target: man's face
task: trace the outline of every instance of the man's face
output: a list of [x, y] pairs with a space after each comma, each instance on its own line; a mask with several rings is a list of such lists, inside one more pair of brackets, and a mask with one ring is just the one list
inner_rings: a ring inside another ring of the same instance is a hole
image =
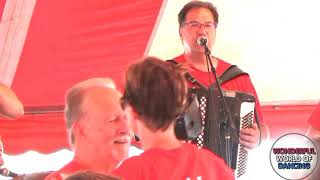
[[185, 49], [185, 53], [199, 53], [203, 54], [204, 52], [204, 48], [197, 44], [197, 39], [202, 36], [203, 36], [207, 37], [208, 41], [208, 45], [209, 49], [213, 46], [215, 39], [216, 34], [216, 30], [214, 24], [215, 22], [212, 14], [208, 9], [204, 8], [194, 8], [190, 10], [189, 10], [186, 16], [185, 21], [182, 25], [179, 30], [180, 36], [182, 40]]
[[128, 157], [128, 151], [131, 141], [132, 133], [130, 129], [129, 122], [124, 115], [124, 113], [120, 105], [120, 94], [114, 91], [113, 89], [108, 92], [98, 91], [93, 94], [85, 101], [86, 111], [84, 117], [78, 122], [81, 124], [84, 134], [82, 139], [88, 143], [88, 145], [95, 149], [95, 155], [108, 160], [114, 160], [119, 161], [123, 160]]

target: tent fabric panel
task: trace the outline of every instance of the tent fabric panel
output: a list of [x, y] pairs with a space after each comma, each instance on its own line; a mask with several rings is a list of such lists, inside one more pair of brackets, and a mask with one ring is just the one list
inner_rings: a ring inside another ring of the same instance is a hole
[[2, 15], [4, 10], [4, 5], [5, 7], [6, 0], [0, 0], [0, 21], [2, 19]]
[[[66, 129], [62, 111], [61, 113], [43, 114], [32, 114], [26, 115], [16, 121], [0, 120], [0, 134], [2, 137], [5, 148], [5, 152], [9, 154], [19, 154], [29, 150], [34, 150], [43, 153], [51, 153], [63, 148], [68, 148]], [[300, 133], [304, 133], [307, 129], [308, 125], [307, 121], [316, 105], [289, 105], [273, 106], [269, 106], [262, 106], [262, 112], [264, 116], [265, 123], [267, 123], [270, 129], [271, 136], [271, 140], [275, 140], [284, 134], [293, 132]]]
[[79, 81], [93, 77], [102, 77], [107, 76], [113, 78], [121, 89], [123, 85], [124, 77], [124, 73], [127, 66], [137, 60], [143, 55], [151, 34], [161, 6], [163, 2], [159, 0], [153, 1], [144, 0], [136, 1], [126, 0], [122, 1], [112, 0], [108, 1], [102, 0], [86, 1], [88, 0], [72, 1], [58, 0], [54, 1], [38, 0], [35, 7], [29, 30], [12, 87], [27, 107], [32, 106], [62, 105], [65, 91]]
[[57, 114], [48, 114], [26, 115], [17, 120], [0, 120], [0, 133], [4, 146], [5, 152], [8, 154], [20, 154], [30, 150], [34, 150], [46, 154], [54, 152], [60, 149], [67, 148], [69, 147], [68, 143], [66, 130], [65, 123], [63, 119], [63, 113]]
[[307, 122], [311, 114], [316, 106], [315, 104], [303, 105], [299, 105], [295, 104], [297, 105], [274, 105], [262, 106], [262, 110], [264, 118], [265, 123], [269, 126], [270, 130], [270, 138], [271, 140], [275, 140], [285, 134], [292, 133], [298, 133], [305, 134], [307, 129], [309, 126], [308, 122]]

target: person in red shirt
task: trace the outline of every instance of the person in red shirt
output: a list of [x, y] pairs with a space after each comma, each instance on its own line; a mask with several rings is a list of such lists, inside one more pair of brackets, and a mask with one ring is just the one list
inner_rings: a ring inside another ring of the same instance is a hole
[[17, 118], [23, 115], [24, 114], [24, 110], [23, 105], [21, 102], [12, 90], [8, 87], [0, 83], [0, 118], [13, 119]]
[[[319, 153], [320, 147], [320, 103], [319, 103], [314, 110], [308, 120], [308, 122], [310, 125], [307, 131], [306, 135], [312, 139], [316, 146]], [[320, 179], [320, 162], [318, 158], [317, 164], [314, 171], [313, 170], [312, 175], [305, 179], [309, 180], [316, 180]], [[319, 159], [319, 156], [318, 157]]]
[[74, 152], [74, 159], [62, 168], [46, 177], [46, 180], [57, 180], [62, 179], [78, 171], [88, 170], [104, 174], [108, 174], [122, 161], [128, 157], [128, 152], [130, 144], [131, 138], [133, 134], [129, 125], [129, 121], [125, 118], [125, 114], [120, 105], [121, 94], [115, 89], [113, 84], [106, 80], [98, 78], [94, 78], [80, 83], [71, 88], [67, 93], [66, 97], [65, 118], [71, 147]]
[[[208, 87], [215, 82], [215, 79], [211, 72], [208, 72], [205, 50], [203, 46], [199, 44], [200, 37], [207, 40], [207, 46], [210, 50], [214, 45], [216, 34], [216, 30], [218, 23], [218, 18], [219, 16], [217, 11], [211, 2], [191, 1], [183, 7], [178, 15], [179, 28], [179, 32], [184, 48], [184, 53], [178, 57], [174, 58], [177, 63], [188, 69], [190, 74], [202, 84]], [[228, 90], [248, 93], [254, 95], [256, 99], [256, 106], [255, 106], [259, 119], [260, 131], [257, 123], [254, 123], [252, 127], [243, 129], [240, 132], [240, 143], [250, 150], [257, 147], [261, 139], [267, 139], [269, 136], [269, 131], [267, 126], [263, 121], [260, 105], [257, 94], [248, 74], [242, 74], [222, 84], [222, 90]], [[216, 70], [218, 78], [223, 72], [231, 66], [231, 64], [211, 55], [211, 59], [213, 66]]]
[[308, 122], [310, 125], [306, 134], [308, 136], [312, 138], [320, 138], [320, 103], [319, 103], [313, 112], [308, 120]]
[[175, 135], [174, 128], [176, 120], [186, 108], [187, 100], [188, 88], [180, 69], [173, 64], [153, 57], [148, 57], [139, 63], [130, 66], [126, 74], [126, 82], [125, 91], [121, 101], [123, 107], [131, 120], [134, 132], [139, 136], [143, 150], [145, 150], [141, 155], [130, 158], [125, 161], [112, 173], [127, 180], [164, 180], [177, 180], [200, 179], [205, 180], [226, 179], [224, 180], [234, 179], [232, 170], [228, 167], [222, 159], [208, 150], [204, 149], [198, 149], [197, 145], [184, 143], [177, 139]]

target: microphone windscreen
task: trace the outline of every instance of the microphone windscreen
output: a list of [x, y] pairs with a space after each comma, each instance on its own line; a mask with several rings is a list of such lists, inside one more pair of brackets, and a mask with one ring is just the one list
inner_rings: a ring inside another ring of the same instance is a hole
[[198, 45], [203, 46], [207, 45], [208, 40], [207, 37], [203, 36], [199, 36], [201, 37], [198, 37], [197, 42]]

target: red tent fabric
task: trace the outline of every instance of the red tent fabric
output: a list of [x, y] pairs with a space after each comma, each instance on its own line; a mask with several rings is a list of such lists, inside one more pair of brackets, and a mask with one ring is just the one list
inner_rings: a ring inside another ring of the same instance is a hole
[[[13, 154], [18, 154], [30, 150], [35, 150], [44, 153], [49, 153], [64, 148], [68, 148], [67, 135], [65, 129], [66, 129], [63, 117], [63, 113], [59, 112], [50, 112], [52, 113], [38, 114], [28, 114], [19, 119], [14, 121], [2, 120], [0, 122], [0, 130], [6, 153]], [[262, 110], [264, 117], [264, 121], [270, 126], [271, 139], [273, 140], [284, 134], [293, 132], [300, 133], [304, 133], [308, 126], [307, 120], [316, 106], [313, 104], [305, 104], [303, 105], [266, 105], [262, 106]]]
[[292, 104], [272, 105], [266, 105], [262, 106], [262, 111], [265, 123], [267, 123], [270, 129], [271, 140], [275, 140], [285, 134], [290, 133], [299, 133], [304, 134], [309, 127], [308, 120], [311, 114], [316, 107], [316, 103], [297, 102]]
[[3, 13], [4, 7], [6, 1], [4, 0], [0, 0], [0, 20], [1, 18]]
[[5, 152], [8, 154], [19, 154], [31, 150], [37, 151], [43, 153], [50, 153], [64, 148], [68, 148], [67, 136], [63, 119], [62, 113], [51, 113], [49, 114], [29, 114], [24, 116], [17, 120], [11, 121], [1, 120], [0, 125], [0, 130], [4, 147]]
[[[121, 89], [123, 85], [123, 75], [128, 65], [143, 56], [156, 23], [163, 1], [159, 0], [141, 0], [137, 1], [125, 0], [95, 0], [91, 1], [83, 0], [73, 1], [57, 0], [53, 1], [37, 0], [22, 53], [18, 65], [12, 87], [26, 107], [26, 115], [15, 121], [0, 120], [0, 131], [7, 153], [14, 154], [21, 153], [30, 149], [36, 150], [44, 153], [48, 153], [67, 146], [64, 123], [62, 113], [64, 101], [64, 94], [66, 90], [79, 81], [93, 77], [112, 77]], [[5, 3], [1, 0], [0, 6], [1, 12]]]
[[36, 3], [28, 34], [12, 87], [23, 102], [26, 107], [33, 106], [63, 105], [64, 91], [77, 82], [95, 76], [108, 76], [112, 78], [120, 85], [122, 84], [123, 76], [125, 70], [128, 65], [139, 58], [143, 55], [158, 16], [162, 1], [153, 1], [143, 0], [137, 1], [125, 0], [121, 1], [113, 0], [99, 0], [89, 1], [85, 0], [73, 1], [58, 0], [54, 1], [41, 0]]

